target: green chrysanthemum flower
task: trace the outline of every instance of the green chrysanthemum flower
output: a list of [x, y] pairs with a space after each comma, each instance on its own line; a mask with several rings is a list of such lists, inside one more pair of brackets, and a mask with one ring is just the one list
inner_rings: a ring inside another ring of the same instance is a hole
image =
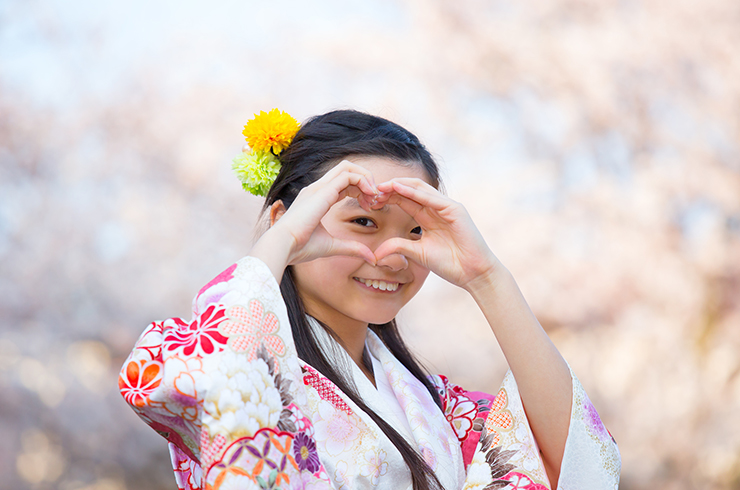
[[281, 165], [277, 158], [271, 152], [259, 151], [250, 151], [249, 153], [243, 152], [233, 159], [232, 168], [241, 182], [244, 189], [254, 195], [265, 197], [279, 172]]

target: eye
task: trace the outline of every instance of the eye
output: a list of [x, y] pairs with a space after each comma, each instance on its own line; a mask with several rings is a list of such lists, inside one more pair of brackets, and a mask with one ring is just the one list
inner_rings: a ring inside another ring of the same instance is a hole
[[418, 226], [411, 230], [411, 234], [421, 235], [422, 234], [422, 230], [420, 226]]
[[352, 220], [352, 222], [357, 224], [363, 227], [370, 227], [375, 226], [375, 224], [370, 218], [364, 217], [360, 217]]

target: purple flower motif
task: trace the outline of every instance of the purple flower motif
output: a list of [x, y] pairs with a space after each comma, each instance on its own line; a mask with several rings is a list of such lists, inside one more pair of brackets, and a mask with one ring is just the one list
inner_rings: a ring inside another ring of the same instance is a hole
[[605, 427], [602, 422], [595, 408], [587, 397], [583, 403], [584, 416], [588, 422], [588, 426], [592, 433], [593, 433], [602, 440], [606, 440], [610, 438]]
[[301, 432], [296, 435], [293, 441], [293, 449], [296, 462], [300, 470], [307, 470], [313, 473], [319, 470], [320, 466], [319, 458], [316, 449], [316, 445], [313, 439], [304, 432]]

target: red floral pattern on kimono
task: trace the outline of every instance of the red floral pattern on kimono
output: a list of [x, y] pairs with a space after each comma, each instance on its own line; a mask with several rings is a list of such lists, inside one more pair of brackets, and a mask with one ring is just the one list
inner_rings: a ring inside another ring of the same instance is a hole
[[[140, 337], [121, 370], [118, 386], [124, 399], [142, 419], [168, 440], [177, 487], [186, 490], [273, 489], [411, 488], [410, 474], [399, 454], [377, 425], [328, 379], [297, 357], [280, 289], [264, 262], [248, 257], [233, 265], [205, 286], [193, 300], [193, 319], [189, 322], [175, 318], [151, 324]], [[371, 333], [366, 344], [383, 368], [376, 376], [385, 376], [407, 420], [396, 428], [413, 444], [446, 488], [549, 490], [549, 484], [514, 381], [509, 372], [496, 396], [466, 391], [442, 376], [430, 377], [442, 401], [441, 411], [425, 388], [395, 359], [378, 337]], [[618, 449], [577, 380], [573, 377], [573, 409], [558, 488], [617, 489], [620, 465]], [[371, 398], [362, 399], [371, 404], [373, 392], [360, 387]]]
[[167, 354], [178, 353], [185, 357], [189, 357], [195, 355], [206, 356], [223, 349], [228, 339], [219, 333], [218, 328], [224, 318], [224, 309], [212, 304], [199, 316], [189, 324], [179, 319], [173, 319], [177, 328], [169, 329], [164, 339], [164, 344]]

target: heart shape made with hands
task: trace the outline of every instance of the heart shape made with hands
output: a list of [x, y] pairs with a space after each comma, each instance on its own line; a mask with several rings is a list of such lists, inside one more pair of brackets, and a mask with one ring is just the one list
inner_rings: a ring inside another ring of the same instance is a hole
[[[279, 215], [286, 214], [280, 223], [286, 225], [280, 228], [293, 239], [296, 246], [290, 253], [288, 264], [296, 264], [324, 257], [341, 255], [361, 258], [375, 266], [388, 256], [397, 254], [431, 271], [453, 284], [460, 285], [496, 267], [497, 260], [463, 206], [443, 194], [423, 179], [415, 176], [396, 176], [376, 185], [369, 170], [348, 162], [344, 162], [301, 191], [288, 212], [283, 207]], [[389, 237], [372, 250], [364, 243], [351, 237], [343, 238], [333, 236], [320, 222], [332, 207], [347, 197], [355, 199], [366, 212], [378, 211], [385, 206], [396, 205], [416, 222], [423, 230], [420, 240], [404, 236]], [[275, 217], [283, 203], [277, 201], [273, 205], [270, 217]]]
[[[393, 179], [374, 186], [379, 191], [373, 195], [358, 188], [360, 192], [353, 196], [349, 193], [346, 197], [352, 197], [357, 200], [361, 208], [369, 212], [380, 210], [387, 206], [397, 206], [414, 219], [425, 206], [422, 202], [414, 200], [412, 194], [419, 194], [419, 190]], [[415, 241], [400, 237], [394, 237], [386, 240], [379, 245], [375, 251], [370, 251], [375, 259], [376, 264], [389, 256], [397, 254], [402, 256], [404, 260], [409, 259], [414, 260], [417, 254], [407, 257], [404, 253], [391, 251], [398, 245], [403, 243], [410, 245]], [[428, 187], [421, 192], [439, 194], [438, 190], [426, 183], [417, 179], [403, 179], [413, 181], [417, 186]], [[383, 255], [376, 254], [380, 250]], [[362, 248], [366, 246], [358, 243]], [[408, 246], [403, 248], [408, 250]], [[422, 223], [418, 224], [423, 227]]]
[[420, 239], [398, 236], [388, 238], [372, 251], [360, 241], [338, 239], [331, 236], [321, 225], [319, 233], [332, 242], [324, 255], [348, 255], [362, 257], [374, 266], [390, 255], [398, 254], [428, 269], [452, 284], [460, 285], [498, 267], [498, 260], [488, 246], [463, 205], [442, 194], [434, 187], [422, 179], [414, 177], [396, 177], [376, 185], [372, 184], [372, 175], [362, 177], [371, 179], [343, 188], [339, 197], [354, 197], [365, 211], [379, 210], [388, 205], [396, 205], [416, 222], [424, 230]]
[[383, 192], [372, 181], [372, 175], [365, 174], [361, 182], [340, 182], [341, 188], [334, 187], [336, 193], [331, 201], [330, 207], [320, 211], [308, 203], [317, 202], [312, 198], [321, 196], [320, 190], [329, 190], [331, 185], [318, 187], [315, 192], [308, 192], [298, 198], [291, 207], [293, 212], [288, 214], [290, 224], [280, 218], [287, 212], [280, 201], [273, 204], [271, 212], [271, 221], [273, 225], [279, 220], [287, 225], [291, 230], [300, 229], [297, 235], [297, 242], [302, 244], [289, 261], [294, 264], [335, 255], [340, 255], [361, 257], [372, 265], [377, 265], [378, 261], [383, 259], [362, 242], [350, 238], [344, 239], [332, 235], [320, 221], [309, 229], [304, 226], [320, 216], [325, 217], [330, 208], [349, 198], [356, 201], [360, 207], [369, 214], [380, 210], [389, 205], [398, 205], [402, 209], [406, 206], [401, 203], [406, 199], [396, 192], [387, 181], [380, 185], [386, 188]]

